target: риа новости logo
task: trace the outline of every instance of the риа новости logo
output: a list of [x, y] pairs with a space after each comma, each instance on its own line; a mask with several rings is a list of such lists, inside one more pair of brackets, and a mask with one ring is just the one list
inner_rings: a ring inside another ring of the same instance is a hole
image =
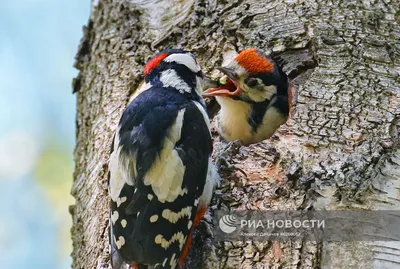
[[236, 226], [238, 222], [237, 218], [233, 215], [224, 215], [219, 221], [219, 226], [221, 230], [225, 233], [229, 234], [233, 232], [237, 229], [237, 226]]

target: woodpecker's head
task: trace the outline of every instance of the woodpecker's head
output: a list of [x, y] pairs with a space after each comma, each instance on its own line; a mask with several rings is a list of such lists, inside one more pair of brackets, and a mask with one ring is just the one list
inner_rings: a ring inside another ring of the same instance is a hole
[[210, 88], [203, 93], [203, 96], [218, 96], [242, 101], [252, 103], [257, 103], [272, 99], [276, 96], [288, 96], [288, 80], [286, 75], [276, 63], [276, 62], [256, 49], [248, 49], [243, 51], [226, 67], [219, 67], [218, 69], [226, 75], [223, 79], [225, 80], [221, 86], [216, 88]]
[[179, 49], [167, 49], [155, 55], [146, 65], [144, 71], [144, 75], [145, 81], [153, 86], [161, 87], [177, 91], [188, 96], [200, 96], [205, 86], [204, 77], [200, 67], [192, 53]]

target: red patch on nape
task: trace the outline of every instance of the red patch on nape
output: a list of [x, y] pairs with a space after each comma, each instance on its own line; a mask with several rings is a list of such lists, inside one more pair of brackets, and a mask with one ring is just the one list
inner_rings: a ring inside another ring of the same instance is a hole
[[160, 64], [162, 60], [163, 60], [170, 55], [167, 53], [163, 53], [161, 54], [156, 56], [151, 59], [146, 65], [144, 69], [144, 75], [146, 76], [155, 68]]
[[250, 74], [265, 73], [270, 73], [274, 72], [274, 65], [272, 61], [270, 60], [261, 55], [256, 49], [252, 48], [253, 49], [248, 49], [241, 52], [235, 59], [239, 65], [246, 69]]

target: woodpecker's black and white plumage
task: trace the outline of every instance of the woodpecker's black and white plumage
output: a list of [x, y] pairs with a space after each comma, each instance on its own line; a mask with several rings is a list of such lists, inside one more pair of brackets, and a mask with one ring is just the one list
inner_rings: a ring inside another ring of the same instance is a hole
[[246, 145], [259, 142], [268, 138], [274, 133], [279, 126], [286, 122], [289, 112], [290, 95], [288, 79], [286, 75], [274, 60], [266, 56], [256, 49], [248, 49], [243, 51], [225, 67], [217, 68], [226, 75], [224, 85], [217, 88], [210, 88], [203, 93], [203, 96], [216, 96], [217, 101], [220, 105], [221, 109], [218, 115], [218, 130], [222, 137], [227, 141], [240, 140]]
[[183, 50], [173, 49], [156, 54], [147, 64], [144, 70], [146, 89], [137, 96], [123, 113], [116, 132], [109, 164], [110, 173], [109, 180], [109, 188], [111, 200], [110, 223], [111, 258], [113, 268], [123, 268], [125, 262], [134, 268], [175, 268], [182, 267], [190, 244], [194, 227], [198, 224], [207, 210], [218, 176], [211, 163], [212, 143], [209, 127], [209, 121], [201, 95], [204, 85], [203, 74], [196, 60], [192, 54]]

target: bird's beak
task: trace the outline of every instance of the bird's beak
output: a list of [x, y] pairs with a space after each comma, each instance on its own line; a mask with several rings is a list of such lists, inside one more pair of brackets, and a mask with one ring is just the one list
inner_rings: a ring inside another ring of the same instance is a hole
[[215, 88], [220, 86], [221, 84], [217, 81], [210, 78], [206, 76], [204, 76], [204, 80], [203, 78], [204, 84], [203, 89]]
[[206, 97], [215, 96], [224, 96], [226, 97], [233, 96], [237, 95], [242, 91], [237, 82], [238, 76], [235, 70], [229, 68], [223, 67], [216, 68], [225, 74], [227, 78], [227, 82], [224, 84], [217, 87], [210, 88], [205, 91], [204, 91], [202, 95]]
[[220, 71], [226, 75], [231, 79], [236, 81], [238, 77], [238, 76], [234, 69], [223, 67], [217, 67], [216, 69]]

